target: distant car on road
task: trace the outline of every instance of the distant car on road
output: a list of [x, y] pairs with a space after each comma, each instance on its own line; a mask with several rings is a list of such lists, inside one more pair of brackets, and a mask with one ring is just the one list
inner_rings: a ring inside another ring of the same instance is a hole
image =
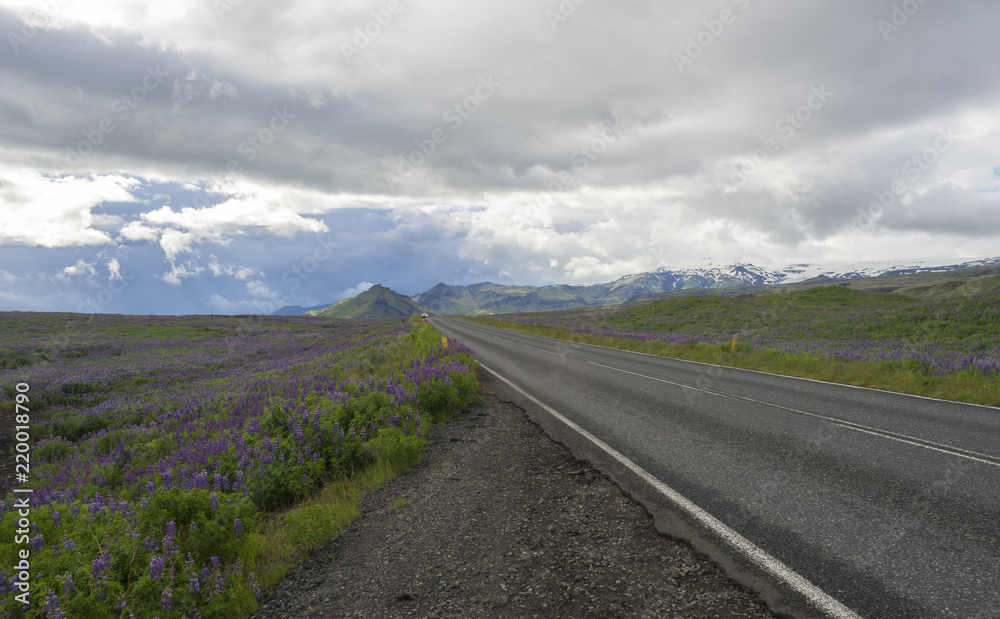
[[421, 318], [425, 319], [429, 318], [429, 314], [425, 313], [423, 313], [422, 315], [421, 313]]

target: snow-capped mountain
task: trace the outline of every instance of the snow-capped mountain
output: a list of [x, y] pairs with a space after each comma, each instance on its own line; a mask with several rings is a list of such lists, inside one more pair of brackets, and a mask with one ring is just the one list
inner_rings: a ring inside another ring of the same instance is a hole
[[[653, 295], [681, 290], [737, 287], [799, 282], [821, 276], [837, 279], [848, 279], [952, 270], [984, 266], [1000, 266], [1000, 258], [991, 258], [944, 266], [930, 265], [923, 261], [907, 262], [867, 262], [845, 265], [825, 265], [797, 264], [776, 271], [746, 263], [738, 263], [720, 267], [668, 269], [661, 268], [651, 272], [627, 275], [611, 282], [589, 285], [512, 286], [486, 282], [468, 285], [449, 285], [442, 283], [411, 297], [413, 301], [435, 313], [461, 315], [471, 315], [536, 311], [622, 303], [640, 295]], [[281, 308], [278, 313], [302, 314], [305, 308]]]
[[784, 268], [779, 272], [785, 276], [781, 283], [793, 283], [821, 276], [837, 279], [851, 279], [930, 272], [945, 272], [959, 269], [977, 267], [1000, 266], [1000, 257], [975, 260], [951, 265], [930, 264], [926, 261], [899, 262], [895, 261], [869, 261], [851, 264], [829, 265], [798, 264]]

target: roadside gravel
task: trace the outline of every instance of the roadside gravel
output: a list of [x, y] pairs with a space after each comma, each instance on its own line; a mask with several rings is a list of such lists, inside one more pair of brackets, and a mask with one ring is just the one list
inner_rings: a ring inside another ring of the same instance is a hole
[[285, 579], [255, 615], [256, 619], [327, 617], [540, 617], [773, 617], [756, 596], [730, 581], [720, 569], [687, 546], [658, 534], [648, 513], [592, 468], [574, 459], [566, 448], [554, 442], [517, 407], [489, 395], [447, 424], [434, 429], [421, 464], [413, 472], [391, 481], [364, 499], [359, 520]]

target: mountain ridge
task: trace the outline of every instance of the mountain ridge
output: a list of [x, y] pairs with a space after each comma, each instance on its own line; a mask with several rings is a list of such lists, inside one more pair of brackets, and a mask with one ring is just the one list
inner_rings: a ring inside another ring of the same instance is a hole
[[426, 313], [425, 309], [414, 303], [412, 299], [379, 284], [375, 284], [365, 291], [355, 296], [340, 301], [322, 309], [306, 311], [304, 315], [328, 318], [355, 319], [375, 319], [405, 317]]
[[[623, 303], [632, 299], [648, 300], [660, 295], [674, 293], [697, 294], [723, 288], [749, 288], [766, 285], [816, 283], [950, 271], [978, 267], [1000, 266], [1000, 258], [989, 258], [951, 265], [939, 266], [920, 263], [882, 262], [861, 263], [838, 269], [808, 264], [795, 264], [780, 270], [771, 270], [746, 263], [736, 263], [717, 267], [669, 269], [662, 267], [654, 271], [626, 275], [609, 282], [588, 285], [554, 284], [543, 286], [497, 284], [486, 282], [464, 285], [451, 285], [441, 282], [422, 292], [407, 297], [382, 286], [375, 285], [413, 303], [413, 307], [398, 299], [368, 310], [377, 314], [395, 311], [459, 315], [481, 315], [538, 311]], [[341, 305], [351, 298], [334, 304], [311, 307], [286, 306], [276, 311], [276, 315], [322, 315], [332, 317], [354, 317], [365, 312], [356, 305]], [[390, 311], [386, 306], [397, 307]]]

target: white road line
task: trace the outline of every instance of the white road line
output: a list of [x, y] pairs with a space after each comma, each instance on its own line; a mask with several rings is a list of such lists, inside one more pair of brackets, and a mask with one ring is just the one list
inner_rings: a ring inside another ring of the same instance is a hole
[[[941, 449], [905, 439], [887, 435], [880, 431], [872, 431], [856, 427], [849, 426], [839, 422], [837, 425], [856, 431], [912, 445], [951, 455], [960, 457], [990, 465], [1000, 467], [1000, 463], [972, 456], [968, 456], [945, 449]], [[952, 450], [958, 448], [948, 448]]]
[[751, 402], [831, 422], [845, 428], [947, 454], [994, 466], [1000, 467], [1000, 462], [992, 459], [990, 455], [968, 450], [878, 428], [823, 415], [742, 396], [695, 387], [688, 385], [591, 361], [586, 363], [619, 372], [702, 392], [707, 394]]
[[[737, 372], [746, 372], [781, 378], [812, 382], [861, 390], [880, 392], [896, 396], [908, 397], [928, 400], [933, 402], [982, 408], [1000, 412], [1000, 407], [982, 404], [938, 398], [883, 389], [822, 380], [750, 369], [703, 362], [615, 348], [565, 340], [548, 336], [521, 333], [510, 329], [505, 329], [480, 325], [463, 320], [462, 322], [468, 325], [475, 325], [484, 329], [504, 330], [508, 332], [531, 337], [539, 337], [559, 342], [564, 342], [575, 345], [592, 347], [602, 350], [652, 357], [658, 359], [681, 363], [695, 364]], [[519, 343], [511, 340], [504, 340], [517, 344]]]
[[831, 618], [844, 619], [861, 619], [858, 615], [774, 557], [671, 488], [622, 454], [555, 410], [528, 393], [500, 374], [484, 365], [479, 364], [485, 369], [588, 440], [653, 487], [678, 509], [718, 536], [759, 569], [772, 578], [798, 593], [816, 608]]
[[583, 360], [583, 358], [564, 354], [566, 353], [555, 352], [542, 349], [522, 343], [498, 337], [499, 336], [491, 336], [495, 339], [538, 351], [543, 353], [555, 356], [566, 357]]

